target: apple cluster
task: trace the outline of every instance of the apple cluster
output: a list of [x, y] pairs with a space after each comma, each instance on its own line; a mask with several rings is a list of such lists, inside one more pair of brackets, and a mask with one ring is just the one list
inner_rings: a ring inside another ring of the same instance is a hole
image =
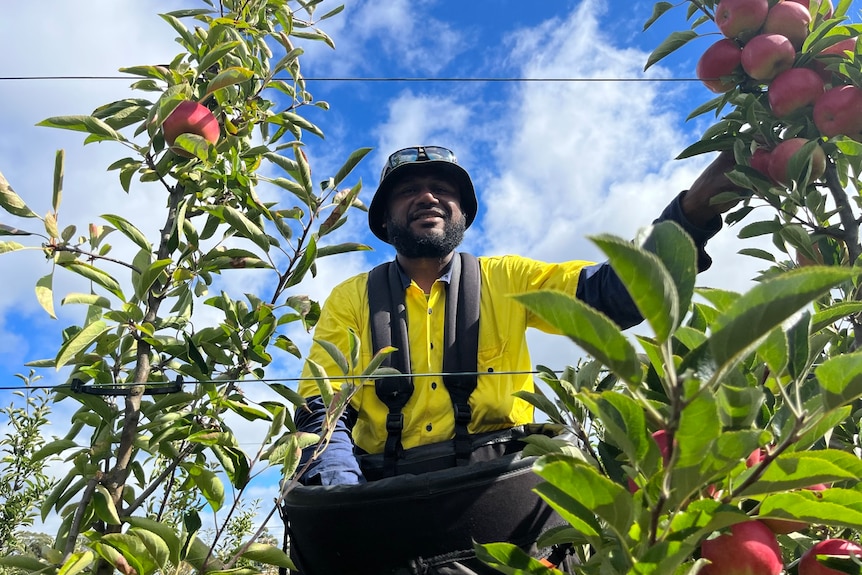
[[[700, 575], [779, 575], [785, 571], [780, 548], [775, 535], [762, 521], [750, 520], [731, 526], [728, 532], [703, 542], [701, 546], [701, 557], [711, 562], [700, 571]], [[826, 539], [815, 544], [803, 554], [798, 563], [796, 571], [798, 575], [843, 575], [843, 572], [826, 566], [817, 559], [818, 556], [829, 556], [862, 558], [862, 546], [848, 540], [840, 539]]]
[[[702, 575], [779, 575], [784, 572], [785, 566], [777, 535], [799, 531], [808, 527], [806, 522], [786, 519], [766, 518], [754, 518], [732, 525], [727, 532], [703, 541], [700, 548], [700, 556], [710, 562], [698, 572]], [[817, 542], [802, 555], [797, 566], [796, 575], [844, 575], [841, 571], [830, 568], [817, 560], [817, 556], [853, 557], [862, 560], [862, 546], [850, 540], [831, 538]], [[669, 464], [670, 444], [665, 430], [660, 429], [651, 434], [661, 454], [664, 465]], [[752, 467], [764, 459], [765, 453], [763, 449], [756, 449], [746, 460], [746, 467]], [[829, 487], [825, 484], [817, 484], [806, 488], [812, 491], [823, 491]], [[715, 497], [718, 491], [710, 485], [705, 491], [706, 496]], [[640, 488], [629, 478], [629, 490], [634, 494]]]
[[[707, 48], [697, 62], [696, 75], [714, 93], [726, 93], [743, 85], [747, 87], [765, 86], [767, 102], [773, 116], [780, 120], [791, 120], [801, 114], [810, 114], [819, 133], [826, 138], [841, 136], [862, 140], [862, 89], [852, 84], [849, 78], [836, 72], [832, 64], [856, 52], [856, 38], [844, 38], [810, 57], [800, 58], [800, 52], [812, 26], [811, 0], [720, 0], [715, 9], [714, 20], [724, 37]], [[788, 171], [790, 159], [809, 140], [799, 137], [792, 137], [778, 143], [774, 148], [758, 148], [752, 155], [751, 166], [770, 178], [773, 183], [790, 187], [792, 178]], [[826, 169], [826, 154], [818, 145], [812, 152], [810, 181], [821, 179]], [[827, 5], [818, 13], [827, 19], [831, 17], [833, 8], [830, 0], [821, 0]]]

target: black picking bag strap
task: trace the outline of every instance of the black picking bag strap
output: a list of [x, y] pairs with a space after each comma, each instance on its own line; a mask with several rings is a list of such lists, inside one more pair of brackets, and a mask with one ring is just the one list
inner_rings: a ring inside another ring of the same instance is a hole
[[480, 267], [477, 258], [470, 254], [461, 253], [460, 258], [456, 255], [453, 259], [446, 304], [446, 314], [444, 332], [443, 379], [453, 404], [455, 424], [455, 435], [454, 442], [457, 464], [467, 465], [472, 449], [471, 439], [467, 429], [472, 417], [469, 399], [477, 385], [479, 322], [481, 283]]
[[375, 388], [377, 396], [388, 408], [386, 424], [387, 438], [384, 448], [384, 459], [388, 468], [387, 474], [395, 475], [397, 460], [403, 450], [401, 439], [404, 422], [403, 408], [411, 397], [414, 387], [410, 371], [409, 343], [407, 329], [407, 318], [403, 284], [395, 262], [389, 262], [375, 267], [369, 272], [367, 289], [369, 302], [372, 347], [375, 354], [384, 347], [393, 346], [398, 350], [389, 355], [382, 364], [396, 369], [406, 377], [385, 377], [375, 381]]

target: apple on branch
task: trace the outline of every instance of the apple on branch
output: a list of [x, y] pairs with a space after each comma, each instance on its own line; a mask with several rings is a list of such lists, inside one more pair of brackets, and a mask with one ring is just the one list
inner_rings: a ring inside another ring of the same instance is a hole
[[[790, 162], [794, 156], [809, 140], [802, 138], [791, 138], [780, 143], [771, 151], [769, 165], [769, 175], [775, 181], [789, 187], [793, 179], [793, 174], [789, 173]], [[826, 164], [826, 154], [820, 146], [815, 146], [810, 159], [811, 167], [809, 181], [813, 181], [822, 177], [825, 172]]]
[[201, 137], [211, 144], [215, 144], [220, 136], [220, 127], [216, 118], [208, 108], [194, 101], [183, 101], [175, 108], [162, 124], [162, 129], [165, 141], [172, 151], [181, 156], [189, 158], [194, 157], [194, 155], [174, 145], [177, 137], [181, 134], [193, 134]]
[[826, 137], [845, 135], [855, 139], [862, 139], [862, 89], [849, 85], [832, 88], [823, 93], [814, 103], [813, 120], [816, 127]]
[[771, 178], [769, 175], [769, 166], [771, 155], [771, 150], [759, 146], [752, 154], [749, 161], [749, 166], [766, 176]]
[[755, 519], [732, 525], [729, 532], [701, 542], [701, 557], [711, 562], [698, 572], [702, 575], [779, 575], [783, 569], [781, 551], [774, 533], [767, 527]]
[[738, 83], [738, 78], [733, 77], [740, 75], [740, 69], [742, 49], [734, 40], [725, 38], [716, 42], [706, 49], [698, 61], [696, 68], [696, 75], [708, 89], [716, 93], [723, 93], [733, 89]]
[[[666, 430], [660, 429], [652, 433], [652, 437], [658, 446], [664, 466], [668, 465], [670, 458], [670, 446], [667, 435]], [[628, 478], [628, 488], [631, 493], [635, 493], [641, 488], [630, 478]]]
[[[848, 59], [848, 53], [855, 53], [857, 42], [857, 37], [844, 39], [824, 49], [815, 55], [812, 65], [813, 69], [819, 73], [825, 82], [831, 82], [833, 72], [827, 69], [827, 65]], [[840, 73], [839, 76], [846, 77]]]
[[[820, 12], [823, 5], [826, 5], [827, 7], [824, 15], [826, 19], [830, 19], [833, 14], [833, 6], [831, 0], [814, 0], [814, 3], [817, 8], [817, 11]], [[811, 0], [786, 0], [788, 1], [798, 3], [804, 6], [810, 13], [812, 4]]]
[[768, 86], [768, 101], [773, 114], [779, 118], [783, 118], [804, 107], [812, 105], [824, 92], [825, 88], [823, 80], [817, 72], [808, 68], [792, 68], [782, 72], [776, 76]]
[[855, 543], [844, 539], [827, 539], [817, 543], [804, 553], [799, 562], [798, 567], [798, 575], [844, 575], [844, 572], [828, 567], [817, 561], [817, 555], [827, 555], [843, 557], [849, 557], [852, 555], [858, 559], [862, 559], [862, 547]]
[[715, 22], [719, 29], [725, 37], [744, 41], [752, 37], [759, 32], [765, 21], [769, 10], [769, 0], [720, 0], [715, 9], [714, 16]]
[[796, 50], [800, 49], [808, 35], [811, 21], [811, 16], [807, 8], [799, 3], [787, 0], [783, 0], [770, 8], [761, 33], [772, 34], [780, 34], [788, 38]]
[[787, 37], [780, 34], [759, 34], [746, 43], [742, 50], [741, 61], [742, 66], [746, 73], [756, 80], [767, 82], [773, 79], [780, 73], [792, 67], [796, 56], [796, 51], [791, 42]]

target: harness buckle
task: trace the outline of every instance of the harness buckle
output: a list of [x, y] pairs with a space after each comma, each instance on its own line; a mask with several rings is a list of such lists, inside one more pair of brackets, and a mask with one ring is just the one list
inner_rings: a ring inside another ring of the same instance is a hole
[[472, 418], [472, 411], [469, 405], [465, 403], [461, 404], [457, 403], [453, 405], [454, 409], [454, 419], [456, 424], [466, 425], [469, 424]]
[[390, 433], [395, 432], [399, 432], [403, 430], [404, 424], [404, 417], [403, 413], [391, 413], [387, 414], [386, 421], [386, 430]]

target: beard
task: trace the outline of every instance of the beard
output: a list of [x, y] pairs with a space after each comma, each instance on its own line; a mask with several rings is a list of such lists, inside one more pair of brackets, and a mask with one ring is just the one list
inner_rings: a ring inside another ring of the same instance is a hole
[[460, 218], [446, 219], [442, 235], [434, 234], [420, 235], [413, 232], [408, 226], [395, 221], [389, 215], [386, 219], [386, 228], [389, 242], [400, 255], [409, 258], [442, 258], [451, 253], [462, 242], [466, 226], [466, 216], [462, 214]]

